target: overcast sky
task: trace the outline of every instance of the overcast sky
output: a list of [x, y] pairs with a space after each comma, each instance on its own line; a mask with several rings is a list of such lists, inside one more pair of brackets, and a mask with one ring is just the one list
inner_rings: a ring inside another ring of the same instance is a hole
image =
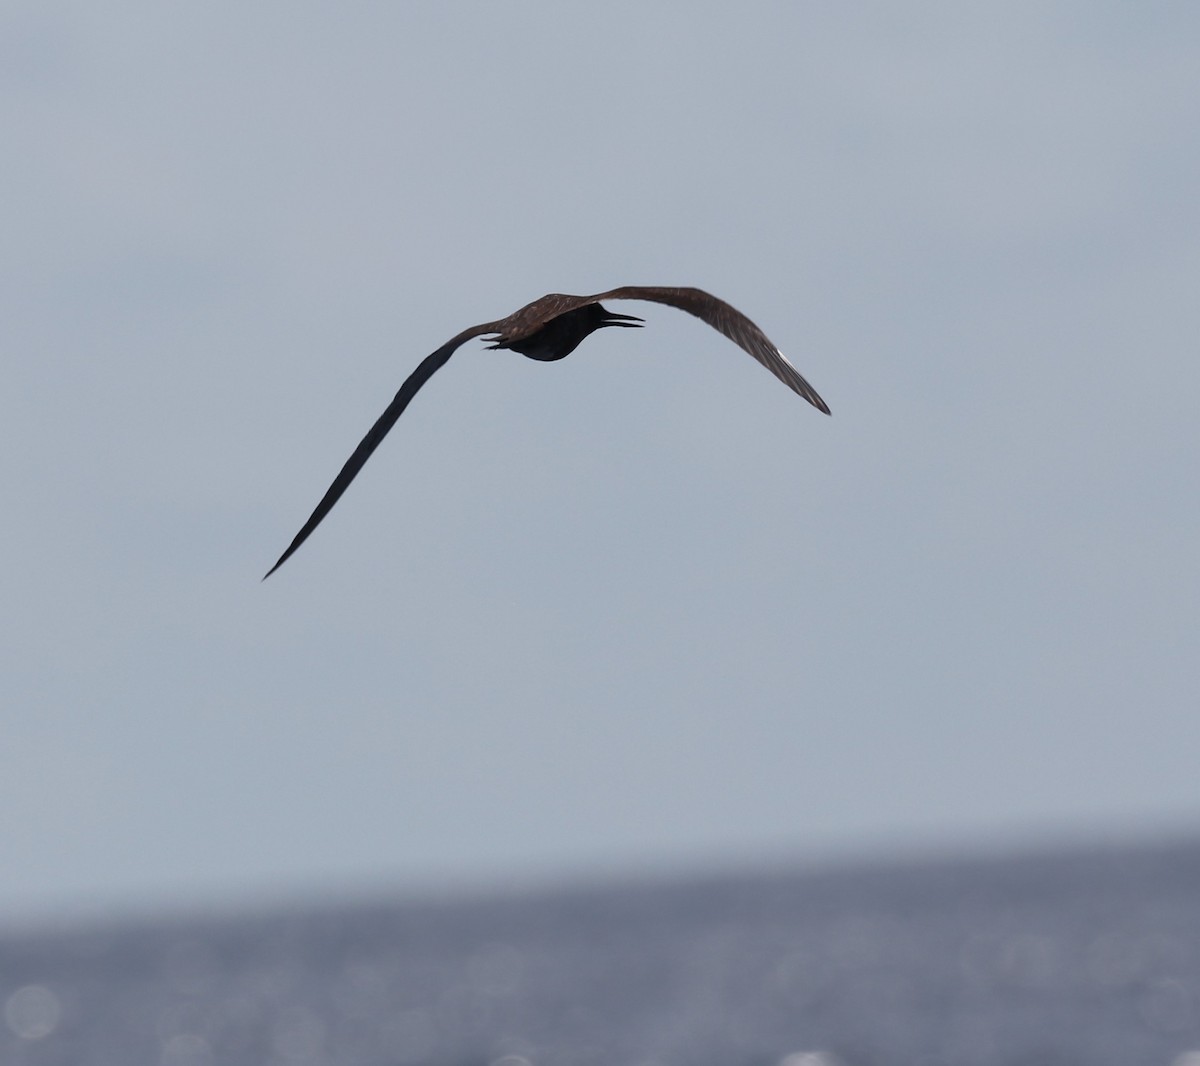
[[[520, 884], [928, 850], [1189, 832], [1200, 822], [1200, 359], [1200, 7], [1189, 3], [865, 3], [89, 4], [10, 0], [0, 12], [0, 301], [5, 369], [0, 428], [6, 566], [1, 571], [0, 924], [68, 915]], [[425, 388], [323, 527], [268, 583], [258, 582], [416, 362], [458, 331], [553, 291], [587, 293], [622, 284], [700, 285], [757, 320], [833, 407], [824, 418], [713, 330], [666, 306], [619, 304], [648, 328], [598, 333], [566, 361], [546, 365], [470, 343]]]

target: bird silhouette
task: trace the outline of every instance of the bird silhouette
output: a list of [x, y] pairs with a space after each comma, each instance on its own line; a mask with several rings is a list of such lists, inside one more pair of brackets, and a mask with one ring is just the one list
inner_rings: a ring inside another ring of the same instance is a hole
[[722, 300], [698, 288], [627, 286], [588, 296], [549, 294], [527, 305], [507, 317], [465, 329], [424, 359], [402, 385], [395, 397], [358, 445], [297, 535], [263, 579], [275, 572], [300, 546], [327, 515], [411, 401], [414, 395], [463, 343], [475, 337], [490, 334], [489, 350], [510, 349], [538, 361], [556, 361], [569, 355], [590, 333], [605, 327], [637, 328], [645, 321], [634, 316], [612, 313], [600, 305], [601, 300], [644, 300], [672, 306], [696, 316], [731, 339], [809, 403], [827, 415], [831, 409], [754, 322]]

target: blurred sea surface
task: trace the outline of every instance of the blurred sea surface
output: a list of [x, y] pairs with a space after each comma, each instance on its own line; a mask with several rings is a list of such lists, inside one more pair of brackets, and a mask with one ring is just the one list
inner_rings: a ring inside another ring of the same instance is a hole
[[0, 932], [0, 1063], [10, 1066], [796, 1066], [1200, 1066], [1200, 846], [1199, 842], [986, 859], [909, 861], [415, 901], [281, 909], [249, 915]]

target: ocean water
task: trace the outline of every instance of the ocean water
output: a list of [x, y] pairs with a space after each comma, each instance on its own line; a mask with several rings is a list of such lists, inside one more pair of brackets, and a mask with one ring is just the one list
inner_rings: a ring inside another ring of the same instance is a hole
[[951, 862], [898, 863], [452, 900], [286, 910], [243, 917], [0, 935], [0, 1064], [10, 1066], [631, 1066], [1200, 1066], [1200, 842], [1159, 847]]

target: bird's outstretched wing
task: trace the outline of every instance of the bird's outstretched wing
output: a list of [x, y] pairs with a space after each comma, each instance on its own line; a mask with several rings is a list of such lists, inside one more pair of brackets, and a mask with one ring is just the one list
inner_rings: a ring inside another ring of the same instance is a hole
[[830, 409], [817, 392], [792, 365], [753, 321], [724, 301], [700, 289], [687, 287], [626, 286], [581, 299], [582, 303], [613, 299], [643, 300], [665, 304], [688, 312], [718, 330], [751, 355], [794, 391], [823, 413], [830, 414]]
[[494, 331], [495, 322], [466, 329], [423, 360], [402, 385], [392, 401], [358, 445], [295, 538], [263, 579], [270, 576], [297, 550], [334, 506], [394, 424], [418, 391], [464, 342], [476, 336]]

